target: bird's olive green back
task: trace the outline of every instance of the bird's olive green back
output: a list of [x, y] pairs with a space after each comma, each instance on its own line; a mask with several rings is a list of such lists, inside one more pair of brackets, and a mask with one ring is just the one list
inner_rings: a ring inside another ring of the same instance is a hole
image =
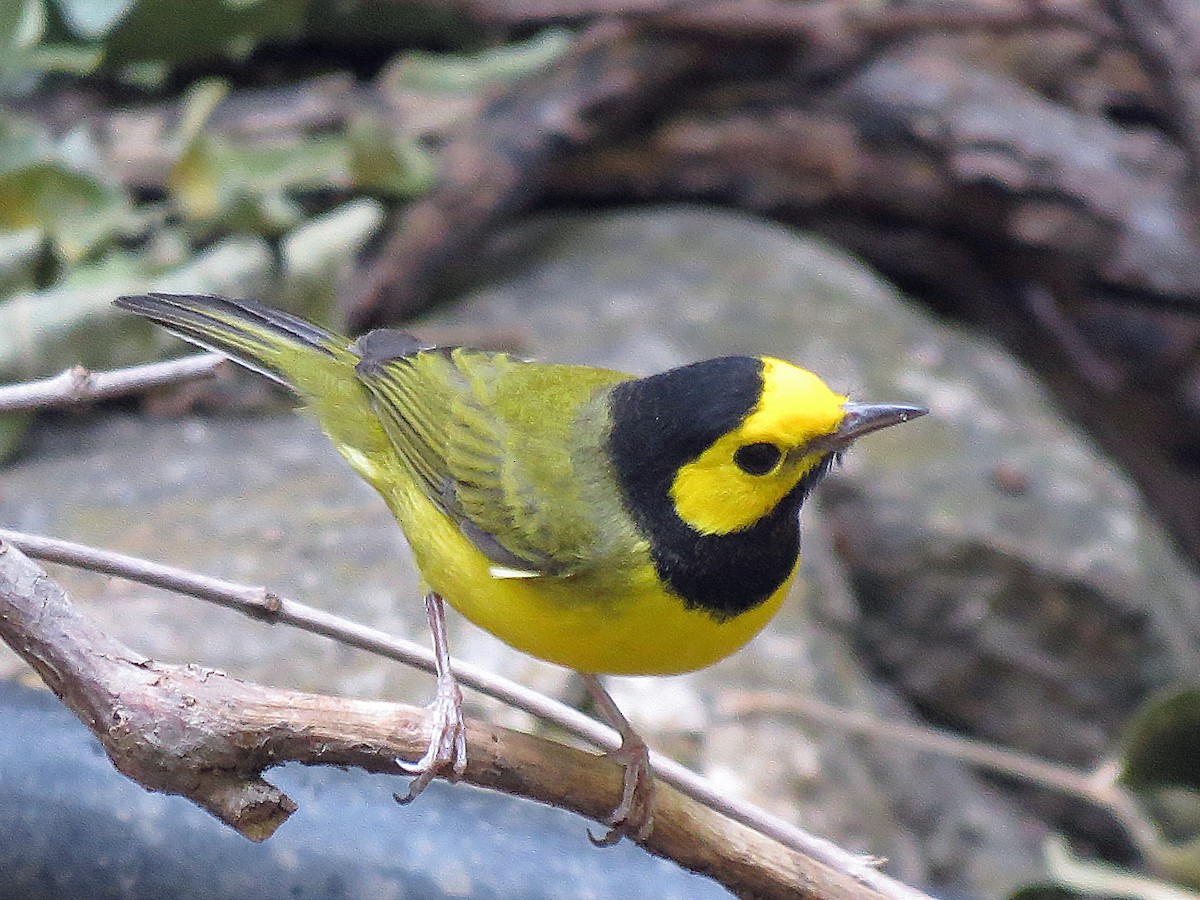
[[455, 348], [433, 348], [400, 331], [381, 329], [354, 342], [291, 315], [254, 302], [201, 295], [148, 294], [121, 298], [117, 304], [161, 323], [184, 338], [218, 351], [295, 389], [343, 456], [402, 514], [395, 501], [411, 483], [450, 518], [497, 565], [530, 574], [566, 574], [603, 566], [615, 568], [630, 562], [642, 541], [624, 508], [605, 448], [608, 425], [607, 389], [629, 377], [602, 369], [526, 362], [501, 353]]
[[538, 574], [570, 574], [600, 563], [612, 564], [612, 555], [627, 551], [638, 538], [622, 504], [605, 452], [608, 388], [629, 376], [601, 369], [525, 362], [504, 354], [458, 348], [437, 348], [382, 361], [366, 358], [358, 365], [358, 376], [370, 393], [379, 418], [398, 455], [427, 496], [458, 522], [479, 548], [499, 565]]

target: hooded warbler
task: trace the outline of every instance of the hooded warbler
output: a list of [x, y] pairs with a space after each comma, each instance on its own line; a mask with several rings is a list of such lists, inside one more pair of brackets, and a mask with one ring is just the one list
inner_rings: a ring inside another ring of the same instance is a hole
[[738, 650], [770, 620], [784, 599], [799, 563], [799, 506], [843, 450], [858, 436], [926, 414], [918, 405], [852, 403], [808, 371], [776, 358], [739, 356], [716, 358], [641, 378], [603, 369], [527, 361], [505, 353], [429, 345], [404, 332], [382, 328], [352, 341], [284, 312], [247, 300], [156, 293], [119, 298], [116, 304], [288, 386], [301, 397], [347, 462], [381, 494], [407, 537], [423, 580], [439, 670], [429, 750], [416, 764], [397, 762], [413, 779], [407, 801], [437, 776], [460, 777], [467, 762], [460, 693], [450, 669], [441, 598], [468, 619], [525, 653], [579, 671], [605, 717], [621, 731], [625, 785], [604, 843], [647, 833], [652, 820], [648, 750], [600, 685], [598, 674], [674, 674], [702, 668]]

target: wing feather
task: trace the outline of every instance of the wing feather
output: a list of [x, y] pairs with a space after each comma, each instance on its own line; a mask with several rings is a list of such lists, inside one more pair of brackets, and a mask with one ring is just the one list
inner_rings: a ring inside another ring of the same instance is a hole
[[[419, 347], [390, 358], [366, 354], [356, 371], [369, 393], [387, 437], [427, 497], [444, 511], [493, 563], [498, 578], [569, 574], [589, 565], [601, 551], [595, 523], [590, 522], [587, 504], [580, 501], [570, 442], [565, 438], [581, 397], [624, 376], [599, 370], [538, 365], [536, 369], [507, 354], [463, 349]], [[531, 380], [548, 377], [554, 380], [554, 391], [530, 390]], [[377, 338], [374, 348], [406, 345]]]

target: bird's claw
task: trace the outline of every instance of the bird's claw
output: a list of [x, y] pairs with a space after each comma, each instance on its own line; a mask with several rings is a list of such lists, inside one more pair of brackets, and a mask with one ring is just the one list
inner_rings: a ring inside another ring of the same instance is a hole
[[626, 836], [637, 842], [645, 840], [653, 830], [653, 805], [655, 790], [655, 781], [650, 767], [649, 748], [638, 736], [634, 735], [625, 737], [620, 748], [604, 755], [623, 765], [623, 784], [621, 801], [605, 821], [609, 828], [606, 834], [598, 838], [589, 829], [588, 836], [591, 843], [598, 847], [613, 846]]
[[425, 753], [415, 764], [399, 759], [394, 760], [402, 773], [413, 777], [406, 795], [393, 794], [395, 801], [403, 805], [412, 802], [437, 777], [441, 776], [452, 782], [458, 781], [465, 775], [467, 762], [466, 728], [462, 713], [462, 693], [454, 680], [439, 681], [437, 695], [427, 709], [430, 721], [430, 741]]

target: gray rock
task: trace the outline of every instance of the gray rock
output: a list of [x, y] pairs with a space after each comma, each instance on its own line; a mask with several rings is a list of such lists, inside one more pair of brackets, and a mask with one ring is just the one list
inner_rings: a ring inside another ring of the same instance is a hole
[[1018, 366], [987, 342], [960, 336], [940, 343], [937, 369], [929, 372], [933, 420], [904, 449], [924, 459], [894, 483], [873, 476], [833, 482], [823, 498], [834, 539], [852, 573], [861, 607], [857, 641], [874, 664], [922, 708], [975, 734], [1058, 760], [1089, 765], [1110, 749], [1115, 735], [1151, 690], [1196, 675], [1200, 595], [1195, 574], [1172, 550], [1168, 537], [1146, 512], [1135, 490], [1049, 402], [1045, 393]]

